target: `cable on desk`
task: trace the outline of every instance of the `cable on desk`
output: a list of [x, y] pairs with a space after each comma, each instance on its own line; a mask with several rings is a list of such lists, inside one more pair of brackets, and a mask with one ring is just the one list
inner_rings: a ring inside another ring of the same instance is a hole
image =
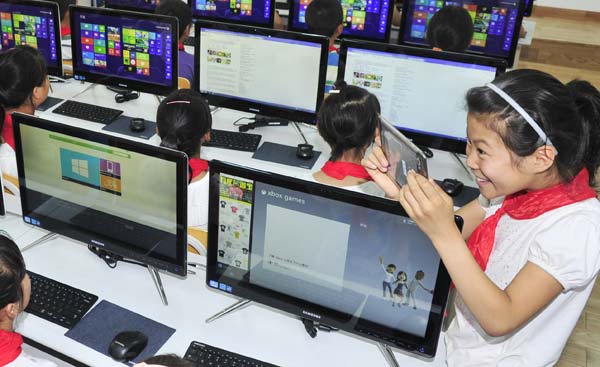
[[136, 261], [128, 260], [124, 259], [122, 256], [114, 254], [102, 249], [96, 247], [88, 244], [88, 250], [89, 250], [104, 261], [108, 267], [112, 269], [116, 268], [118, 261], [132, 264], [144, 267], [147, 267], [147, 265]]
[[234, 121], [233, 124], [235, 126], [244, 126], [249, 124], [243, 124], [239, 123], [240, 121], [245, 120], [252, 121], [250, 122], [255, 121], [255, 118], [251, 117], [241, 117]]

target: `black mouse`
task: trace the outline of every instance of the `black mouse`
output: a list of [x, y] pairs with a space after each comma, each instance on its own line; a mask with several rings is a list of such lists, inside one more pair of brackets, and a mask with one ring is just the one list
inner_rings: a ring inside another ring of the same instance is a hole
[[298, 144], [296, 152], [296, 156], [301, 159], [307, 160], [313, 157], [313, 145], [307, 144]]
[[441, 186], [444, 191], [449, 195], [453, 197], [458, 196], [461, 192], [464, 186], [464, 184], [460, 181], [456, 179], [448, 178], [447, 178], [442, 181]]
[[134, 132], [141, 132], [145, 130], [146, 126], [144, 119], [140, 118], [131, 118], [130, 123], [130, 130]]
[[108, 353], [114, 359], [118, 361], [128, 361], [133, 359], [141, 353], [147, 345], [148, 341], [148, 337], [144, 334], [138, 331], [122, 331], [114, 337], [109, 346]]

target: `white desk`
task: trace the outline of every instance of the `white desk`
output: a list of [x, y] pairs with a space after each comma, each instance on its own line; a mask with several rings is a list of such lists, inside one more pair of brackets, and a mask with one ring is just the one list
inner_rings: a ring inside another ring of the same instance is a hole
[[[184, 280], [163, 274], [162, 279], [169, 301], [169, 306], [163, 306], [148, 272], [140, 267], [125, 263], [119, 263], [116, 269], [110, 269], [84, 246], [63, 238], [58, 238], [24, 252], [24, 256], [28, 269], [81, 289], [94, 293], [101, 298], [175, 328], [176, 332], [158, 352], [183, 355], [191, 341], [196, 340], [285, 367], [326, 366], [386, 366], [385, 362], [375, 343], [343, 332], [329, 333], [320, 332], [316, 339], [311, 339], [298, 319], [269, 308], [254, 304], [209, 324], [204, 323], [205, 319], [235, 301], [232, 297], [207, 289], [203, 272], [189, 276]], [[73, 340], [63, 336], [67, 329], [25, 313], [17, 323], [17, 332], [57, 351], [91, 366], [124, 366]], [[401, 366], [420, 367], [433, 367], [444, 366], [445, 347], [441, 339], [437, 358], [431, 361], [424, 361], [400, 352], [394, 353]], [[27, 236], [39, 230], [35, 228], [23, 229], [29, 226], [10, 216], [0, 220], [0, 227]], [[204, 258], [190, 254], [190, 260], [203, 262]]]

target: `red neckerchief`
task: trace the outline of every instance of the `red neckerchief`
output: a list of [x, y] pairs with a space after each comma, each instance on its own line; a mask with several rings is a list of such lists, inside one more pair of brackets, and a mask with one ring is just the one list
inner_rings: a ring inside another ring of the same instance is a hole
[[329, 48], [329, 53], [333, 52], [337, 52], [335, 53], [339, 52], [339, 49], [337, 47], [333, 46], [330, 45]]
[[585, 168], [570, 182], [557, 185], [545, 189], [508, 195], [502, 205], [496, 212], [481, 223], [470, 236], [467, 242], [467, 246], [482, 269], [485, 270], [494, 245], [496, 228], [498, 223], [503, 215], [508, 214], [512, 219], [522, 220], [535, 218], [549, 211], [584, 200], [597, 197], [596, 191], [589, 186], [589, 172]]
[[70, 31], [70, 26], [68, 25], [63, 25], [60, 30], [61, 32], [61, 36], [69, 36], [71, 32]]
[[191, 169], [191, 177], [190, 181], [197, 177], [199, 175], [203, 172], [208, 170], [208, 161], [197, 158], [190, 158], [189, 161], [189, 165]]
[[22, 350], [21, 346], [23, 342], [22, 336], [16, 333], [3, 330], [0, 330], [0, 366], [4, 366], [9, 363], [13, 361], [21, 354]]
[[14, 136], [12, 119], [12, 115], [7, 113], [6, 115], [5, 113], [5, 118], [4, 123], [1, 134], [3, 138], [5, 143], [9, 144], [9, 147], [10, 145], [14, 151], [15, 149]]
[[185, 48], [183, 42], [179, 42], [178, 45], [178, 50], [181, 51], [185, 51]]
[[354, 163], [337, 161], [338, 162], [329, 161], [328, 160], [320, 170], [328, 176], [338, 180], [343, 180], [345, 177], [350, 176], [361, 179], [365, 179], [371, 181], [372, 179], [363, 166], [359, 164]]

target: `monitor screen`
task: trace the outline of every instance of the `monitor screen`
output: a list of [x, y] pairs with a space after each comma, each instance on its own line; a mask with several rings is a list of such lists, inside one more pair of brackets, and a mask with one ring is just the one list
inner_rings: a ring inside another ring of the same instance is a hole
[[57, 4], [44, 1], [12, 0], [0, 0], [0, 17], [2, 40], [0, 43], [0, 50], [9, 49], [19, 45], [28, 45], [37, 48], [46, 61], [49, 75], [62, 76], [62, 62], [60, 30], [60, 16]]
[[510, 68], [513, 63], [519, 36], [519, 32], [522, 21], [525, 0], [455, 0], [451, 1], [429, 0], [404, 0], [402, 19], [399, 38], [400, 43], [412, 45], [429, 45], [425, 39], [427, 25], [432, 16], [444, 6], [449, 5], [462, 6], [467, 9], [473, 20], [474, 26], [474, 33], [469, 52], [506, 59]]
[[157, 5], [157, 0], [105, 0], [105, 7], [109, 8], [129, 10], [145, 12], [154, 13]]
[[121, 10], [113, 10], [75, 6], [71, 8], [71, 22], [73, 67], [74, 79], [81, 80], [162, 95], [166, 95], [177, 88], [178, 68], [178, 32], [177, 19], [172, 17], [132, 12]]
[[340, 52], [340, 66], [338, 78], [345, 80], [348, 84], [360, 86], [377, 96], [381, 106], [381, 114], [417, 144], [458, 153], [464, 153], [466, 146], [466, 118], [465, 95], [470, 88], [483, 85], [494, 80], [497, 74], [505, 71], [505, 60], [469, 55], [435, 51], [405, 46], [369, 44], [347, 41], [343, 41]]
[[187, 226], [187, 157], [181, 152], [148, 145], [85, 129], [65, 125], [22, 114], [13, 114], [17, 161], [23, 218], [25, 222], [125, 257], [134, 259], [175, 274], [186, 276]]
[[212, 160], [210, 169], [209, 218], [209, 240], [206, 278], [208, 286], [249, 300], [255, 301], [374, 340], [429, 356], [435, 355], [450, 279], [432, 243], [396, 202], [315, 183], [219, 162]]
[[275, 0], [233, 0], [229, 1], [217, 0], [188, 0], [194, 18], [209, 19], [240, 24], [255, 25], [269, 28], [273, 28], [275, 5]]
[[[389, 39], [394, 0], [340, 0], [343, 10], [343, 30], [342, 37], [355, 38], [383, 42], [388, 43]], [[312, 0], [291, 0], [288, 21], [288, 29], [296, 31], [301, 31], [306, 32], [308, 29], [305, 18], [306, 10]]]
[[533, 7], [533, 1], [535, 0], [525, 0], [525, 8], [524, 15], [525, 17], [529, 17], [532, 15]]
[[285, 118], [290, 120], [312, 122], [323, 99], [327, 61], [328, 41], [326, 37], [205, 21], [196, 22], [196, 47], [195, 56], [196, 69], [195, 89], [206, 95], [211, 104], [269, 116]]

